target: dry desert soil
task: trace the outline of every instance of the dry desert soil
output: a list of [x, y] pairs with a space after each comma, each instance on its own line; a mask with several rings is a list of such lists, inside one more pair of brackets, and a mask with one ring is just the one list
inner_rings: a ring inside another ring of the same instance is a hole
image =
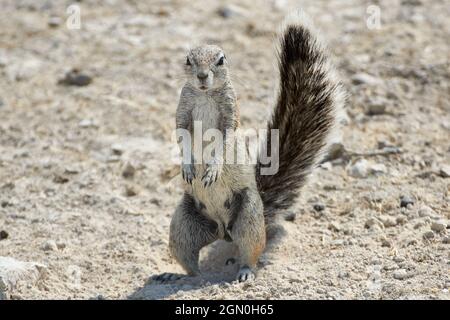
[[[98, 1], [0, 0], [0, 277], [0, 298], [17, 299], [449, 299], [450, 273], [450, 167], [450, 6], [447, 0], [311, 1], [254, 1], [108, 0]], [[215, 43], [223, 47], [230, 63], [244, 127], [262, 128], [273, 106], [277, 72], [274, 48], [275, 35], [284, 16], [299, 6], [311, 16], [326, 41], [349, 96], [343, 128], [328, 159], [315, 170], [294, 207], [279, 214], [278, 228], [283, 235], [270, 245], [260, 261], [257, 280], [247, 283], [233, 282], [236, 265], [224, 266], [235, 250], [231, 244], [218, 242], [201, 252], [203, 276], [167, 284], [156, 284], [148, 279], [157, 273], [182, 271], [168, 253], [168, 233], [170, 218], [183, 192], [178, 166], [172, 162], [174, 116], [183, 79], [182, 72], [187, 48], [199, 43]], [[80, 29], [67, 28], [67, 9], [72, 3], [81, 8]], [[379, 12], [380, 25], [372, 20]], [[73, 78], [62, 80], [74, 69]]]

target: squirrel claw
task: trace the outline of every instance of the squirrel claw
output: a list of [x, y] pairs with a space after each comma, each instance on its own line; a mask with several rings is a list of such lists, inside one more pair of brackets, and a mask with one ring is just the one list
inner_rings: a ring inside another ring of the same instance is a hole
[[249, 267], [245, 266], [239, 269], [237, 276], [237, 280], [240, 282], [251, 281], [255, 279], [256, 278], [255, 274]]
[[193, 165], [191, 164], [183, 164], [181, 170], [183, 180], [189, 184], [192, 184], [193, 179], [195, 179], [195, 169]]
[[208, 165], [202, 178], [203, 185], [205, 188], [210, 186], [215, 182], [217, 181], [220, 174], [218, 165]]

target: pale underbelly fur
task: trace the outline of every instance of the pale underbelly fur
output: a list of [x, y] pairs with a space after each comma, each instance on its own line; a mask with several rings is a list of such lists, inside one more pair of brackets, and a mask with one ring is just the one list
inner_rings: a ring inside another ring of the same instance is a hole
[[[187, 191], [194, 197], [198, 204], [204, 205], [203, 213], [218, 224], [219, 228], [219, 236], [223, 239], [224, 232], [230, 221], [231, 217], [230, 209], [226, 208], [225, 204], [227, 200], [231, 200], [233, 196], [233, 192], [237, 192], [243, 188], [256, 186], [254, 172], [254, 166], [250, 164], [244, 165], [227, 164], [223, 163], [221, 174], [217, 180], [208, 187], [204, 187], [202, 178], [206, 168], [206, 164], [195, 164], [195, 168], [196, 176], [191, 185], [187, 185]], [[193, 121], [201, 121], [203, 132], [211, 128], [218, 128], [219, 111], [215, 105], [209, 101], [202, 101], [201, 107], [195, 107], [192, 112]]]

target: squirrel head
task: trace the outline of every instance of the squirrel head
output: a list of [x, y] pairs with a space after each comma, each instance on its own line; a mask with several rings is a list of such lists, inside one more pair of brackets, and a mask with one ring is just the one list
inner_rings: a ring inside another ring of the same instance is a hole
[[187, 82], [192, 86], [202, 91], [205, 91], [222, 87], [228, 80], [228, 70], [227, 61], [222, 49], [215, 45], [202, 45], [190, 50], [187, 55], [185, 65], [185, 73], [187, 78]]

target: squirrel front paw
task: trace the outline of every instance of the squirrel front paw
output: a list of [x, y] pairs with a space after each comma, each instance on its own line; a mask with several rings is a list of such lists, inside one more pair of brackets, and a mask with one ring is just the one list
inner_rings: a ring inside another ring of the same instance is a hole
[[219, 164], [214, 163], [212, 164], [208, 164], [202, 178], [203, 186], [207, 187], [211, 186], [213, 182], [216, 182], [220, 175], [221, 171], [221, 165]]
[[182, 164], [181, 169], [182, 177], [184, 181], [190, 184], [192, 184], [192, 180], [195, 179], [195, 168], [193, 164]]

